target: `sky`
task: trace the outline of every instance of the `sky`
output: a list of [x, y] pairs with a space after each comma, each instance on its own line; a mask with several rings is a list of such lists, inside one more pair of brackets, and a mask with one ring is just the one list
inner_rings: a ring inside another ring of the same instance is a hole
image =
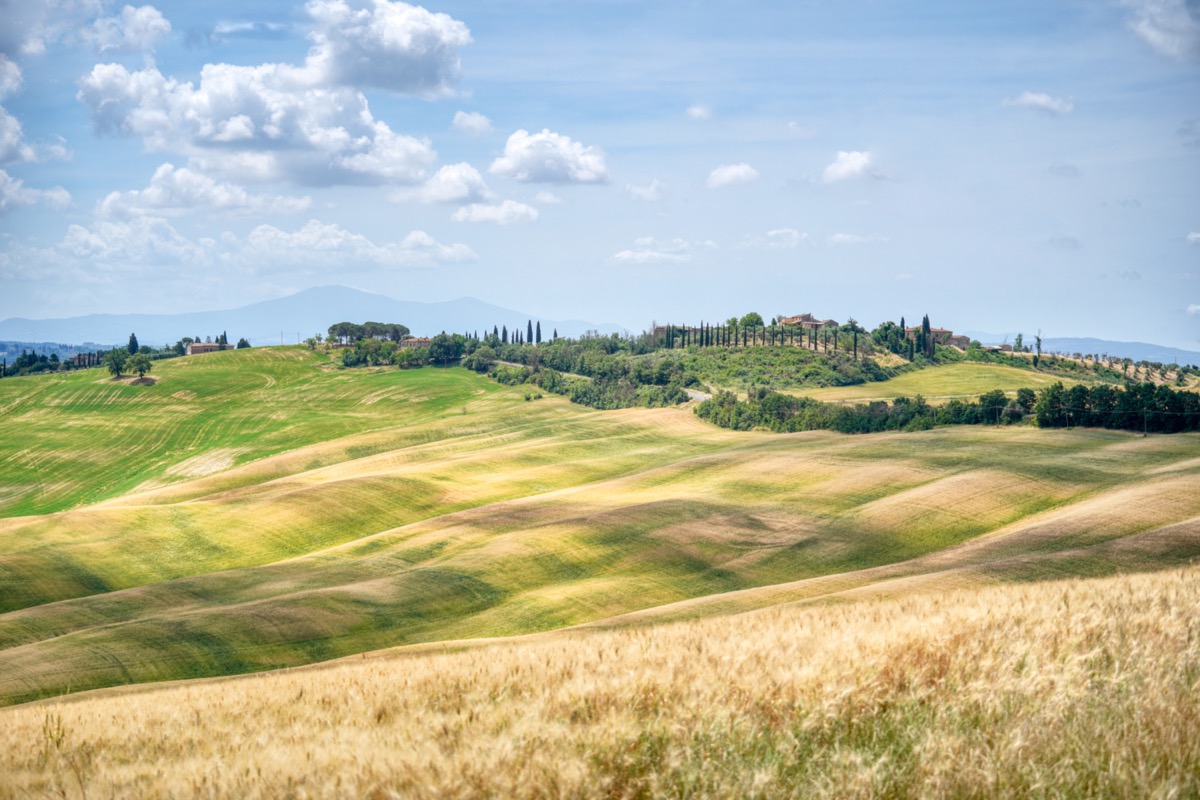
[[711, 0], [452, 0], [421, 6], [386, 0], [216, 1], [133, 6], [97, 0], [0, 1], [0, 317], [54, 318], [94, 313], [169, 313], [237, 307], [315, 286], [338, 284], [426, 303], [469, 296], [546, 318], [614, 322], [636, 331], [657, 323], [810, 313], [867, 324], [922, 318], [949, 329], [1145, 341], [1200, 351], [1200, 0], [931, 0], [927, 2]]

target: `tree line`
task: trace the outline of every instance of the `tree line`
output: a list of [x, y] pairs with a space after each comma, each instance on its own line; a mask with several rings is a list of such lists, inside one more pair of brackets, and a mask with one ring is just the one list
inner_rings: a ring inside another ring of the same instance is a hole
[[1200, 395], [1153, 383], [1129, 384], [1122, 387], [1077, 385], [1067, 389], [1058, 381], [1038, 392], [1023, 387], [1010, 399], [1000, 390], [989, 391], [973, 401], [953, 400], [942, 406], [932, 406], [921, 397], [898, 397], [890, 403], [882, 401], [850, 405], [842, 405], [779, 393], [765, 388], [752, 388], [744, 402], [730, 392], [722, 392], [695, 407], [696, 415], [719, 426], [736, 430], [763, 428], [780, 433], [822, 429], [850, 433], [926, 430], [937, 425], [1016, 424], [1031, 418], [1038, 427], [1094, 427], [1154, 433], [1173, 433], [1200, 430]]

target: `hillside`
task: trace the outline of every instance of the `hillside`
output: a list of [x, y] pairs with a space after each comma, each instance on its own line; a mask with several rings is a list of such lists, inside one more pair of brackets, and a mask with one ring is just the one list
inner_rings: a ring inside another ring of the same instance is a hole
[[89, 696], [0, 710], [0, 799], [33, 796], [308, 797], [698, 797], [731, 798], [1192, 797], [1200, 793], [1200, 698], [1195, 610], [1200, 604], [1200, 571], [1194, 567], [1139, 576], [958, 588], [893, 582], [870, 594], [842, 593], [836, 603], [782, 605], [755, 613], [609, 631], [580, 631], [463, 647], [393, 651], [310, 669]]
[[152, 387], [111, 380], [94, 371], [0, 382], [3, 447], [0, 481], [6, 517], [0, 523], [0, 703], [115, 684], [228, 674], [297, 665], [394, 645], [530, 633], [637, 614], [675, 618], [822, 595], [884, 580], [1016, 580], [1161, 568], [1200, 557], [1200, 437], [1190, 434], [1144, 438], [1118, 432], [979, 427], [867, 436], [735, 433], [708, 426], [684, 408], [596, 412], [553, 397], [528, 402], [526, 387], [506, 387], [462, 369], [331, 369], [321, 354], [295, 347], [230, 351], [160, 363]]

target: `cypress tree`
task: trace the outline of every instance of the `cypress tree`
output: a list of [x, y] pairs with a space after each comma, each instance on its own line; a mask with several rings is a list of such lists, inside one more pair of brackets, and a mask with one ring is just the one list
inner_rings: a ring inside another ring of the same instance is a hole
[[540, 344], [542, 340], [542, 337], [540, 325], [540, 319], [536, 325], [535, 338], [535, 343]]
[[531, 320], [527, 322], [527, 334], [523, 342], [532, 342], [534, 338], [534, 334], [532, 322]]
[[508, 336], [507, 327], [503, 325], [501, 333], [501, 342], [507, 345], [508, 341]]
[[131, 332], [129, 339], [127, 348], [130, 355], [136, 354], [139, 350], [139, 344], [135, 334]]

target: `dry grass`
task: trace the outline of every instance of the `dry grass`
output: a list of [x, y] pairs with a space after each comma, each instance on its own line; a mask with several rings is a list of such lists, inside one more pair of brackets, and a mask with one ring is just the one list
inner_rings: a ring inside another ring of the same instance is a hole
[[95, 695], [0, 710], [0, 798], [53, 796], [158, 797], [1000, 797], [1196, 797], [1200, 781], [1200, 568], [1140, 575], [944, 592], [929, 583], [899, 599], [774, 608], [750, 614], [618, 631], [562, 633], [443, 652], [431, 647], [283, 673]]

